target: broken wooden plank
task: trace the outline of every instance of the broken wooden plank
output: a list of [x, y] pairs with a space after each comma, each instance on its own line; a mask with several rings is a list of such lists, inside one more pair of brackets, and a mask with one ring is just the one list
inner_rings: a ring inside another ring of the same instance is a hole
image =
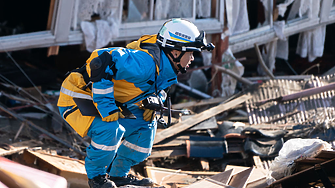
[[176, 137], [172, 137], [165, 140], [158, 145], [158, 144], [153, 145], [153, 148], [170, 147], [180, 146], [185, 145], [185, 141], [190, 139], [188, 138], [191, 136], [187, 135], [183, 135]]
[[231, 170], [227, 170], [223, 172], [210, 177], [207, 179], [212, 179], [220, 182], [225, 184], [229, 184], [228, 183], [230, 180], [233, 174], [234, 169], [229, 169]]
[[164, 168], [145, 166], [147, 167], [144, 167], [147, 178], [148, 177], [158, 184], [167, 187], [171, 187], [171, 184], [176, 183], [174, 184], [179, 184], [186, 185], [191, 184], [197, 181], [199, 177], [203, 177], [204, 178], [212, 176], [217, 174], [221, 172], [213, 172], [193, 171], [187, 171], [177, 170]]
[[[199, 130], [216, 129], [218, 128], [217, 122], [215, 117], [212, 117], [208, 119], [203, 121], [189, 129], [191, 131]], [[182, 115], [181, 120], [184, 121], [189, 118], [194, 118], [195, 115], [185, 115], [187, 116], [183, 116]]]
[[214, 180], [207, 178], [209, 179], [203, 179], [205, 180], [198, 181], [190, 185], [185, 187], [186, 188], [206, 188], [204, 187], [209, 188], [233, 188], [235, 187], [230, 186]]
[[198, 101], [193, 101], [181, 103], [176, 104], [172, 105], [172, 109], [181, 109], [194, 107], [207, 105], [211, 105], [223, 102], [228, 98], [226, 97], [219, 97], [217, 98], [205, 99]]
[[[245, 188], [248, 184], [259, 185], [264, 185], [266, 178], [266, 174], [263, 170], [254, 168], [252, 167], [243, 167], [231, 165], [227, 165], [228, 169], [227, 171], [227, 169], [223, 172], [217, 174], [196, 182], [186, 187], [198, 188], [209, 187], [213, 185], [210, 183], [215, 183], [220, 186], [219, 187], [226, 187]], [[212, 186], [214, 187], [218, 187], [219, 186]]]
[[168, 150], [164, 150], [156, 151], [152, 151], [151, 155], [148, 158], [148, 159], [159, 158], [172, 157], [176, 157], [187, 156], [186, 151], [184, 151], [179, 149], [175, 150], [177, 149], [172, 149]]
[[184, 147], [171, 147], [171, 149], [161, 150], [152, 150], [151, 155], [147, 158], [156, 158], [169, 157], [186, 156], [187, 156], [186, 147], [186, 146]]
[[240, 166], [234, 165], [227, 165], [225, 169], [225, 171], [227, 171], [233, 169], [232, 175], [234, 175], [240, 172], [248, 169], [249, 168], [251, 167]]
[[260, 169], [264, 169], [262, 163], [262, 162], [259, 156], [253, 156], [253, 159], [255, 167]]
[[[274, 188], [279, 186], [284, 187], [299, 187], [308, 185], [310, 183], [316, 182], [320, 181], [320, 177], [321, 176], [318, 176], [316, 171], [320, 171], [322, 169], [323, 173], [324, 173], [329, 176], [327, 177], [321, 177], [322, 178], [334, 177], [335, 159], [335, 158], [334, 158], [319, 164], [317, 164], [307, 169], [298, 172], [289, 176], [287, 176], [276, 181], [267, 187], [270, 188]], [[327, 187], [327, 184], [323, 186]], [[322, 183], [326, 183], [328, 182], [324, 182]]]
[[0, 156], [6, 156], [21, 152], [22, 151], [25, 149], [35, 147], [44, 145], [43, 144], [43, 142], [35, 140], [27, 140], [29, 141], [24, 141], [11, 144], [10, 146], [11, 146], [9, 150], [7, 150], [0, 148]]
[[158, 144], [153, 145], [153, 148], [171, 147], [172, 147], [185, 145], [185, 141], [190, 139], [188, 138], [191, 136], [187, 135], [180, 135], [182, 136], [172, 137], [167, 139], [162, 142], [158, 145]]
[[263, 169], [261, 169], [253, 168], [252, 172], [248, 179], [246, 183], [248, 184], [254, 182], [264, 179], [266, 179], [267, 171]]
[[[238, 173], [234, 174], [233, 175], [230, 182], [227, 184], [236, 188], [245, 188], [248, 184], [252, 183], [257, 182], [262, 184], [266, 178], [266, 171], [262, 170], [264, 169], [259, 169], [252, 167], [246, 167], [245, 169], [241, 168], [237, 169], [240, 171]], [[258, 181], [263, 180], [260, 182]], [[235, 166], [234, 168], [236, 168]]]
[[258, 180], [252, 182], [248, 182], [246, 186], [246, 188], [264, 188], [268, 185], [266, 181], [266, 177], [265, 177], [263, 178], [262, 178]]
[[329, 159], [331, 159], [335, 158], [335, 151], [331, 151], [323, 150], [313, 158]]
[[327, 159], [313, 158], [303, 158], [301, 159], [297, 159], [294, 161], [295, 165], [295, 169], [298, 171], [301, 171], [305, 169], [309, 168], [315, 165], [316, 164], [317, 164], [327, 161]]
[[229, 183], [229, 185], [230, 185], [236, 188], [244, 188], [246, 186], [247, 180], [248, 180], [250, 175], [251, 175], [253, 168], [251, 167], [247, 169], [238, 173], [232, 177]]
[[229, 182], [232, 175], [233, 169], [230, 170], [226, 171], [225, 171], [209, 177], [202, 180], [196, 182], [188, 186], [185, 187], [190, 188], [202, 188], [206, 187], [215, 188], [224, 188], [222, 187], [233, 188], [226, 183]]
[[88, 181], [84, 164], [84, 161], [63, 156], [47, 154], [48, 153], [34, 152], [29, 150], [25, 150], [23, 154], [23, 159], [25, 163], [36, 168], [55, 174], [64, 177], [67, 181], [70, 187], [84, 187], [82, 188], [88, 187], [87, 181]]
[[168, 128], [161, 131], [161, 132], [157, 133], [155, 139], [154, 144], [158, 143], [165, 139], [177, 134], [195, 125], [196, 124], [201, 122], [223, 112], [224, 111], [228, 110], [242, 103], [251, 98], [253, 96], [243, 95], [239, 97], [226, 103], [216, 106], [205, 111], [195, 115], [194, 118], [190, 118], [185, 120], [185, 121], [175, 124]]

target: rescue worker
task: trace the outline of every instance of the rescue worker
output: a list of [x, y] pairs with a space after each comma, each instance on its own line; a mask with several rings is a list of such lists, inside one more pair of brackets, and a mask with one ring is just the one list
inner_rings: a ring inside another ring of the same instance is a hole
[[89, 179], [88, 183], [91, 188], [100, 187], [104, 188], [127, 185], [151, 186], [154, 182], [148, 178], [140, 180], [128, 173], [131, 167], [143, 161], [150, 155], [156, 131], [155, 109], [145, 108], [142, 101], [150, 97], [157, 97], [159, 104], [164, 102], [166, 94], [163, 90], [177, 82], [177, 72], [185, 73], [188, 66], [194, 60], [193, 51], [211, 50], [215, 47], [211, 44], [207, 44], [204, 31], [200, 32], [194, 24], [187, 20], [178, 18], [166, 21], [157, 35], [145, 35], [136, 41], [129, 43], [126, 48], [120, 47], [103, 48], [93, 51], [83, 67], [71, 71], [63, 82], [61, 88], [58, 103], [59, 111], [67, 123], [82, 137], [88, 135], [91, 139], [91, 144], [86, 148], [85, 168]]

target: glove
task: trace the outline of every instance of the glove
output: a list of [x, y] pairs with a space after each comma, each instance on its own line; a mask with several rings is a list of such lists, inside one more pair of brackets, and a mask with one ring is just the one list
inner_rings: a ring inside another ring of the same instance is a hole
[[143, 119], [146, 121], [151, 121], [152, 120], [154, 115], [155, 115], [155, 111], [154, 110], [146, 109], [145, 110], [143, 114]]
[[117, 112], [115, 113], [114, 113], [104, 118], [102, 118], [102, 120], [107, 122], [116, 121], [120, 118], [124, 118], [125, 117], [121, 112]]

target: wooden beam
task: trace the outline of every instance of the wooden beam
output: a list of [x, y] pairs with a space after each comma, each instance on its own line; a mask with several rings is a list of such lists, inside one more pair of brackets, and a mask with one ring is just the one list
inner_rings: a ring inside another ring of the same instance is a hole
[[53, 55], [58, 55], [59, 51], [59, 46], [51, 46], [50, 48], [49, 46], [47, 53], [47, 57], [49, 57]]
[[172, 105], [172, 109], [179, 109], [195, 107], [199, 106], [210, 105], [220, 103], [226, 100], [228, 98], [226, 97], [216, 97], [218, 98], [205, 99], [198, 101], [193, 101], [182, 103]]
[[[55, 11], [55, 1], [57, 0], [50, 0], [49, 13], [48, 17], [47, 28], [45, 29], [49, 30], [53, 29], [52, 28], [53, 19]], [[47, 57], [49, 57], [53, 55], [58, 55], [59, 50], [59, 46], [50, 46], [48, 49], [47, 53]]]
[[77, 187], [88, 188], [87, 180], [88, 181], [86, 172], [85, 167], [85, 162], [82, 160], [75, 159], [68, 157], [63, 156], [55, 155], [39, 152], [34, 152], [29, 150], [25, 150], [23, 154], [23, 160], [27, 165], [32, 166], [38, 169], [42, 170], [64, 177], [67, 181], [70, 187]]
[[269, 185], [267, 188], [274, 188], [279, 186], [284, 187], [293, 187], [297, 186], [299, 187], [302, 185], [306, 185], [309, 183], [315, 182], [319, 180], [320, 180], [320, 178], [317, 174], [316, 170], [318, 170], [322, 168], [325, 173], [329, 175], [333, 175], [335, 164], [335, 158], [332, 159], [327, 161], [320, 164], [318, 164], [309, 168], [298, 172], [289, 176], [287, 176], [276, 181]]
[[253, 167], [250, 167], [250, 168], [239, 173], [233, 176], [230, 181], [229, 184], [230, 185], [237, 188], [241, 188], [245, 187], [249, 178], [250, 177], [253, 170]]
[[186, 149], [186, 147], [172, 147], [171, 149], [167, 150], [159, 150], [155, 151], [155, 150], [152, 151], [150, 156], [148, 157], [149, 159], [156, 158], [173, 157], [187, 156]]
[[[203, 121], [189, 129], [189, 131], [202, 130], [213, 129], [217, 129], [218, 127], [217, 122], [215, 117], [212, 117], [208, 119]], [[189, 118], [194, 118], [194, 115], [186, 115], [188, 116], [183, 116], [181, 117], [181, 121], [183, 121]]]
[[52, 22], [55, 8], [55, 0], [50, 0], [49, 13], [48, 15], [47, 28], [45, 29], [50, 30], [52, 26]]
[[253, 96], [243, 95], [235, 99], [228, 102], [209, 109], [205, 111], [195, 115], [194, 118], [190, 118], [171, 126], [168, 128], [156, 134], [154, 144], [158, 143], [164, 140], [165, 139], [177, 134], [209, 118], [228, 110], [242, 103], [251, 98]]

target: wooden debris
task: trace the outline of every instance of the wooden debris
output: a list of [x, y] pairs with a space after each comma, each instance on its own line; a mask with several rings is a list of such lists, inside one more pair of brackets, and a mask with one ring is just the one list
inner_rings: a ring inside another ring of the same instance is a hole
[[83, 156], [86, 156], [86, 154], [76, 148], [75, 148], [71, 145], [62, 139], [53, 134], [42, 128], [34, 124], [33, 122], [29, 121], [22, 117], [18, 115], [14, 112], [8, 109], [1, 104], [0, 105], [0, 109], [5, 112], [17, 119], [23, 122], [25, 122], [30, 126], [36, 129], [52, 138], [57, 141], [72, 149], [79, 154]]
[[31, 148], [43, 145], [44, 144], [40, 141], [34, 140], [29, 140], [27, 141], [19, 142], [11, 144], [9, 150], [8, 150], [1, 148], [0, 149], [0, 156], [6, 156], [14, 154], [24, 150], [25, 149]]
[[247, 181], [251, 174], [253, 170], [253, 168], [249, 168], [245, 170], [240, 172], [241, 173], [238, 173], [232, 177], [229, 183], [229, 185], [230, 185], [236, 188], [242, 188], [246, 186]]
[[[217, 122], [215, 117], [212, 117], [206, 120], [201, 122], [193, 127], [187, 130], [190, 130], [188, 131], [202, 130], [213, 129], [217, 129], [218, 127]], [[181, 119], [183, 121], [189, 118], [194, 118], [195, 115], [185, 115], [187, 116], [182, 116]]]
[[220, 173], [218, 172], [211, 172], [191, 171], [187, 171], [168, 169], [164, 168], [152, 167], [145, 167], [145, 171], [147, 176], [153, 180], [158, 184], [166, 187], [167, 188], [172, 188], [171, 184], [175, 183], [177, 187], [180, 187], [191, 184], [191, 183], [195, 182], [200, 179], [214, 175]]
[[256, 168], [263, 169], [262, 161], [261, 160], [259, 156], [253, 156], [254, 163]]
[[218, 97], [216, 98], [209, 99], [205, 99], [198, 101], [193, 101], [181, 103], [172, 105], [172, 109], [181, 109], [195, 107], [207, 105], [211, 105], [223, 102], [228, 98], [226, 97]]
[[171, 157], [183, 156], [187, 156], [186, 147], [184, 146], [185, 147], [179, 146], [181, 147], [175, 147], [168, 149], [157, 150], [153, 150], [150, 156], [148, 157], [149, 159], [154, 158]]
[[310, 187], [312, 185], [315, 187], [333, 187], [335, 183], [335, 175], [334, 171], [335, 165], [335, 151], [321, 151], [319, 154], [312, 158], [302, 158], [295, 160], [296, 167], [296, 171], [291, 175], [280, 179], [272, 183], [268, 188], [272, 188], [280, 186], [283, 187], [306, 186]]
[[220, 187], [230, 187], [239, 188], [252, 187], [251, 184], [256, 185], [261, 185], [264, 187], [266, 184], [266, 174], [263, 170], [254, 168], [255, 167], [243, 167], [239, 166], [227, 165], [226, 170], [217, 174], [196, 182], [186, 187], [190, 188], [194, 188], [215, 187], [213, 188]]
[[83, 188], [88, 187], [88, 181], [85, 169], [85, 162], [81, 160], [71, 158], [58, 155], [52, 155], [44, 153], [39, 152], [35, 152], [28, 150], [24, 150], [23, 157], [22, 155], [24, 161], [26, 165], [31, 166], [63, 177], [66, 179], [71, 188]]
[[49, 187], [50, 188], [67, 188], [67, 181], [62, 177], [52, 174], [48, 173], [44, 171], [32, 168], [15, 162], [7, 159], [3, 157], [0, 157], [0, 187], [21, 188]]
[[162, 131], [157, 133], [155, 139], [154, 144], [158, 143], [165, 139], [177, 134], [195, 125], [196, 124], [201, 122], [207, 119], [232, 108], [239, 104], [240, 104], [251, 98], [251, 96], [245, 95], [238, 97], [238, 98], [228, 102], [209, 109], [205, 111], [195, 115], [194, 118], [187, 119], [184, 121], [176, 124]]

